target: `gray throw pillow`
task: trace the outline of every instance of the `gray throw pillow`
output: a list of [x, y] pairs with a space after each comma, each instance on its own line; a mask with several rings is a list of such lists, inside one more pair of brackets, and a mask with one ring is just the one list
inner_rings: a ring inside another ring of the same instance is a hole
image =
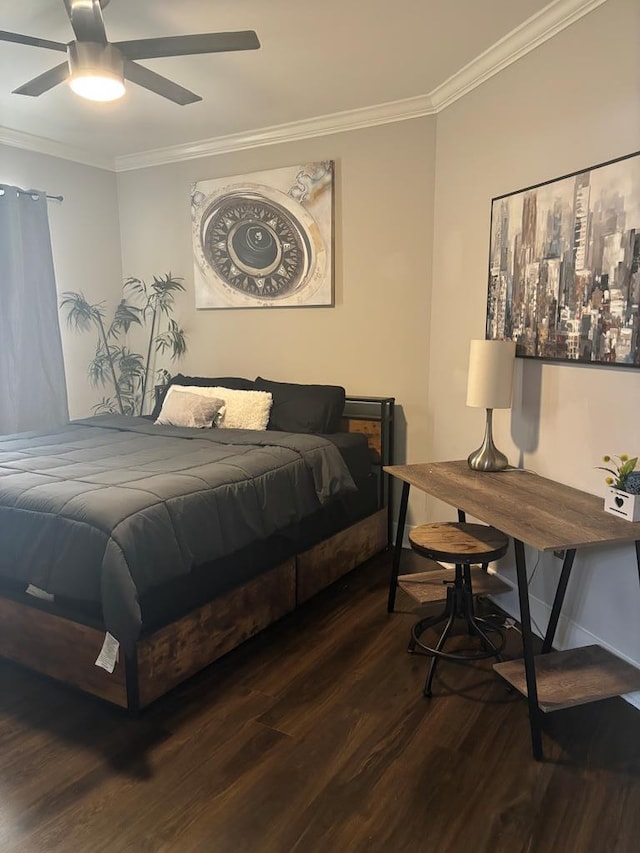
[[178, 386], [172, 386], [166, 396], [159, 415], [154, 424], [194, 428], [212, 428], [224, 416], [225, 402], [219, 398], [178, 390]]

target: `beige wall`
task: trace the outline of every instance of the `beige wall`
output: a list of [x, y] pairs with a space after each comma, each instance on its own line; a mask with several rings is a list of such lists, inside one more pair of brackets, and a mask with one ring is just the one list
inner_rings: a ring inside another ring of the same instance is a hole
[[[435, 118], [429, 117], [374, 128], [124, 173], [118, 175], [123, 272], [145, 277], [169, 270], [184, 277], [189, 292], [179, 302], [180, 320], [189, 335], [187, 355], [178, 367], [184, 372], [205, 375], [263, 376], [277, 380], [342, 384], [352, 394], [395, 395], [411, 428], [408, 444], [419, 442], [426, 426], [427, 376], [435, 136]], [[333, 308], [194, 310], [189, 190], [193, 181], [319, 160], [336, 160], [335, 262], [336, 304]], [[400, 447], [405, 446], [401, 428]]]
[[[27, 188], [43, 189], [51, 194], [64, 196], [64, 202], [49, 201], [48, 209], [57, 288], [59, 294], [65, 291], [82, 291], [91, 302], [104, 300], [113, 307], [118, 299], [121, 285], [121, 267], [115, 175], [111, 172], [0, 144], [0, 182]], [[102, 389], [91, 388], [87, 378], [87, 366], [93, 354], [94, 339], [92, 334], [78, 335], [69, 331], [61, 313], [61, 325], [70, 414], [74, 418], [90, 415], [92, 405], [103, 397]]]
[[[481, 443], [484, 413], [464, 407], [469, 339], [484, 337], [484, 325], [491, 198], [635, 151], [640, 147], [640, 4], [635, 0], [611, 0], [438, 115], [432, 315], [430, 338], [429, 431], [415, 440], [410, 460], [463, 458]], [[513, 411], [494, 413], [496, 443], [513, 461], [544, 475], [597, 494], [604, 492], [603, 474], [595, 469], [604, 453], [640, 453], [640, 370], [518, 362], [518, 383]], [[635, 628], [640, 610], [640, 592], [633, 548], [620, 548], [578, 557], [569, 589], [568, 613], [578, 625], [563, 625], [565, 641], [592, 641], [592, 634], [640, 664], [640, 634]], [[553, 578], [562, 564], [556, 558], [544, 556], [533, 583], [534, 611], [539, 622], [547, 620]], [[430, 516], [451, 517], [446, 507], [433, 505]], [[427, 513], [423, 503], [412, 516], [416, 522]], [[538, 556], [530, 554], [531, 569]]]

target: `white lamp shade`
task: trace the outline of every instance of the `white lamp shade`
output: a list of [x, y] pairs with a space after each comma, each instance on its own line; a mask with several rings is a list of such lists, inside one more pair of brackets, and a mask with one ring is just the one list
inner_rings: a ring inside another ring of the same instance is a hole
[[515, 342], [498, 340], [471, 340], [466, 405], [472, 407], [491, 409], [498, 408], [510, 408], [511, 404], [514, 365], [515, 361]]

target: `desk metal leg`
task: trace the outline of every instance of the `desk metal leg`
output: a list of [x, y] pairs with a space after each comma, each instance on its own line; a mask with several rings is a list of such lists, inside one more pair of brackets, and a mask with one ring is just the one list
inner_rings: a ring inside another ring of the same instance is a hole
[[543, 754], [541, 732], [541, 713], [538, 703], [537, 688], [529, 603], [525, 553], [522, 541], [514, 539], [520, 612], [520, 619], [522, 631], [523, 650], [532, 747], [533, 755], [536, 760], [542, 760]]
[[551, 651], [559, 618], [572, 568], [576, 552], [576, 549], [571, 549], [566, 551], [561, 574], [556, 591], [549, 622], [542, 647], [542, 654], [546, 654]]
[[639, 582], [640, 580], [640, 540], [636, 540], [635, 543], [636, 555], [637, 565], [639, 577]]
[[394, 612], [395, 601], [400, 564], [404, 532], [410, 487], [410, 483], [404, 482], [402, 490], [399, 512], [395, 546], [394, 550], [388, 598], [388, 604], [387, 609], [389, 613]]

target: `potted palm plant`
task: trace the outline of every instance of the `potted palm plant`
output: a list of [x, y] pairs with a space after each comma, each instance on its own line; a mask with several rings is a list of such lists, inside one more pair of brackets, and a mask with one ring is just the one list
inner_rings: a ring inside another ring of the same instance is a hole
[[601, 470], [607, 471], [608, 475], [604, 480], [609, 487], [604, 504], [605, 511], [631, 521], [640, 521], [640, 471], [634, 470], [639, 457], [630, 458], [626, 453], [619, 456], [604, 455], [603, 462], [607, 463], [608, 467], [596, 466]]
[[[104, 303], [90, 304], [81, 292], [64, 292], [59, 306], [65, 311], [68, 325], [77, 332], [97, 331], [95, 354], [88, 367], [90, 381], [94, 385], [111, 386], [111, 392], [93, 407], [95, 414], [120, 413], [126, 415], [142, 415], [155, 381], [167, 382], [171, 375], [163, 368], [155, 370], [155, 354], [167, 354], [173, 362], [186, 353], [186, 333], [172, 317], [176, 293], [185, 289], [181, 279], [168, 274], [154, 277], [149, 286], [141, 279], [129, 276], [123, 284], [123, 295], [109, 323], [106, 318]], [[133, 351], [128, 345], [128, 332], [136, 326], [148, 333], [144, 355]]]

